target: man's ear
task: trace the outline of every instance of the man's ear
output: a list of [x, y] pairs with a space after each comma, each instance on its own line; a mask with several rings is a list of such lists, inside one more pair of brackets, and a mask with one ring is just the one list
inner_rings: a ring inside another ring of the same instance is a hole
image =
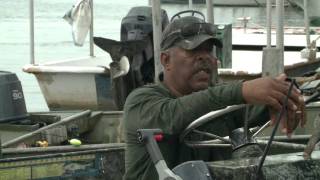
[[170, 69], [170, 56], [169, 52], [162, 52], [160, 56], [160, 60], [162, 65], [166, 71]]

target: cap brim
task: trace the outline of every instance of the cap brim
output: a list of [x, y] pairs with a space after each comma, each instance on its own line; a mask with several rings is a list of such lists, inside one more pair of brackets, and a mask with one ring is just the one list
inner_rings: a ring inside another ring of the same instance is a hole
[[182, 48], [187, 50], [191, 50], [197, 47], [201, 44], [206, 41], [211, 40], [213, 45], [218, 47], [220, 48], [222, 47], [222, 43], [219, 39], [215, 38], [212, 36], [205, 34], [202, 34], [195, 36], [184, 39], [177, 43], [177, 47], [178, 46]]

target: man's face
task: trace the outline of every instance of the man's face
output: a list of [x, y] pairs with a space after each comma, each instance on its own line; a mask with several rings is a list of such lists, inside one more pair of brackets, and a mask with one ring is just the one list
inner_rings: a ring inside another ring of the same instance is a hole
[[170, 58], [170, 63], [168, 66], [169, 68], [165, 75], [165, 76], [169, 76], [173, 83], [173, 85], [180, 93], [185, 95], [190, 93], [208, 88], [211, 81], [213, 71], [217, 66], [217, 60], [213, 54], [212, 50], [212, 46], [210, 42], [206, 41], [196, 48], [192, 50], [186, 50], [176, 47], [170, 50], [169, 54]]

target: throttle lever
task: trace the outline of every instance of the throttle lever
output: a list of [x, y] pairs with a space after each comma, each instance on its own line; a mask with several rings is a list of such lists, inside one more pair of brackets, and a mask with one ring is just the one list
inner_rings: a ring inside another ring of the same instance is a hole
[[138, 141], [141, 143], [145, 144], [148, 152], [154, 164], [159, 176], [159, 180], [181, 180], [183, 179], [179, 176], [173, 173], [168, 167], [164, 159], [157, 143], [157, 141], [161, 141], [163, 139], [162, 130], [160, 129], [138, 129], [137, 131], [138, 137]]

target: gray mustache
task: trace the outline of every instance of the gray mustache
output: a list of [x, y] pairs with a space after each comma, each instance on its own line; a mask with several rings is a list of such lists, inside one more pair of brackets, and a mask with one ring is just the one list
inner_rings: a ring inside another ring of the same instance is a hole
[[203, 71], [209, 74], [211, 74], [213, 72], [213, 68], [214, 68], [212, 64], [208, 61], [202, 61], [198, 63], [197, 62], [195, 69], [195, 73], [199, 73], [197, 72]]

